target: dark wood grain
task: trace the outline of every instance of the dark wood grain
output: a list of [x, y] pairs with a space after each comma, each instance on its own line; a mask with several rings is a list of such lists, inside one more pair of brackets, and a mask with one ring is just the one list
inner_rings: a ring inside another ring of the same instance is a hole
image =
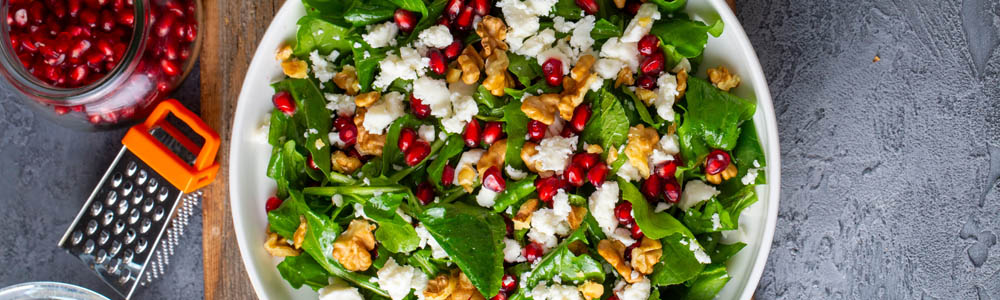
[[218, 131], [223, 140], [218, 159], [222, 167], [214, 183], [205, 189], [206, 194], [203, 206], [203, 252], [205, 299], [252, 299], [256, 298], [240, 257], [231, 216], [230, 203], [239, 199], [229, 199], [228, 178], [229, 144], [238, 95], [245, 74], [256, 47], [283, 0], [248, 0], [244, 1], [222, 0], [203, 0], [205, 23], [201, 30], [204, 40], [201, 57], [201, 87], [202, 95], [201, 114], [206, 122]]

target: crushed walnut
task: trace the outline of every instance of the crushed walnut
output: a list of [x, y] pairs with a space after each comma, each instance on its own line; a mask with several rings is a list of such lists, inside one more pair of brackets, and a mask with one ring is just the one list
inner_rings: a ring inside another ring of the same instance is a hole
[[272, 256], [277, 257], [297, 256], [301, 254], [301, 250], [296, 249], [291, 245], [289, 245], [288, 241], [284, 238], [280, 236], [277, 233], [271, 232], [268, 227], [267, 232], [268, 237], [264, 246], [266, 252]]
[[340, 89], [344, 90], [346, 95], [357, 95], [360, 90], [360, 83], [359, 83], [355, 67], [351, 65], [347, 65], [339, 72], [334, 76], [333, 81]]
[[624, 261], [624, 252], [626, 248], [622, 243], [616, 240], [609, 240], [605, 239], [600, 241], [598, 244], [598, 254], [602, 257], [629, 283], [634, 283], [641, 280], [641, 276], [633, 276], [632, 268]]
[[659, 141], [659, 137], [655, 129], [650, 127], [646, 127], [642, 124], [639, 124], [629, 129], [628, 138], [628, 142], [625, 148], [625, 153], [628, 158], [631, 165], [636, 168], [644, 179], [649, 177], [650, 171], [648, 161], [653, 149]]
[[369, 251], [373, 250], [376, 244], [374, 236], [372, 232], [377, 227], [362, 219], [357, 219], [352, 221], [348, 227], [334, 242], [332, 256], [336, 260], [348, 270], [353, 271], [365, 271], [371, 266], [372, 258]]
[[676, 91], [677, 89], [678, 93], [675, 97], [675, 101], [683, 97], [686, 91], [687, 86], [688, 72], [684, 69], [682, 69], [676, 74], [677, 86]]
[[578, 289], [585, 299], [588, 300], [600, 299], [604, 292], [604, 288], [603, 285], [588, 280], [583, 284], [579, 286], [578, 285]]
[[358, 132], [356, 148], [361, 155], [370, 155], [381, 156], [383, 147], [387, 137], [383, 134], [370, 134], [363, 126], [364, 120], [367, 110], [363, 108], [358, 108], [354, 117], [354, 123], [358, 129], [357, 134]]
[[590, 70], [596, 60], [593, 55], [586, 54], [580, 57], [572, 69], [569, 76], [563, 80], [564, 90], [561, 94], [558, 106], [561, 117], [565, 120], [571, 120], [575, 109], [584, 99], [585, 95], [592, 85], [598, 78], [597, 74], [592, 73]]
[[586, 146], [585, 151], [590, 154], [599, 154], [603, 153], [603, 149], [600, 145], [594, 144], [590, 144]]
[[479, 292], [464, 273], [457, 269], [453, 269], [447, 274], [440, 274], [433, 279], [429, 280], [426, 288], [423, 293], [424, 299], [429, 300], [486, 300]]
[[299, 215], [300, 223], [293, 235], [293, 245], [295, 249], [301, 249], [303, 243], [305, 238], [305, 236], [308, 231], [308, 223], [304, 215]]
[[631, 256], [631, 264], [635, 271], [645, 275], [652, 274], [655, 264], [659, 262], [663, 253], [662, 248], [662, 244], [657, 240], [644, 237], [638, 247], [632, 249]]
[[276, 60], [282, 62], [289, 59], [292, 55], [293, 54], [293, 50], [290, 44], [283, 44], [283, 45], [279, 47], [276, 51], [275, 56]]
[[639, 99], [647, 106], [653, 105], [653, 100], [657, 97], [656, 92], [644, 88], [638, 87], [635, 91], [635, 96]]
[[539, 199], [529, 199], [522, 204], [512, 219], [513, 225], [515, 230], [529, 229], [531, 224], [531, 218], [534, 212], [538, 209], [539, 203]]
[[493, 143], [486, 152], [482, 155], [480, 159], [476, 164], [477, 171], [480, 178], [485, 178], [485, 172], [491, 167], [498, 167], [498, 169], [503, 170], [507, 145], [506, 138]]
[[[445, 77], [448, 84], [452, 84], [461, 81], [463, 72], [460, 66], [458, 61], [452, 61], [448, 66]], [[478, 80], [478, 73], [477, 78]]]
[[477, 172], [468, 164], [464, 164], [457, 172], [457, 181], [460, 186], [468, 193], [470, 193], [474, 190], [477, 178]]
[[468, 45], [457, 59], [459, 65], [461, 70], [461, 76], [462, 82], [469, 85], [473, 85], [477, 83], [480, 77], [480, 73], [484, 66], [484, 60], [472, 45]]
[[727, 68], [723, 66], [720, 66], [716, 68], [711, 68], [707, 71], [710, 81], [718, 88], [724, 91], [728, 91], [733, 88], [737, 87], [740, 83], [740, 77], [735, 74], [731, 74]]
[[586, 207], [578, 206], [572, 206], [572, 209], [570, 213], [567, 218], [567, 222], [568, 222], [572, 230], [576, 230], [581, 224], [586, 216], [588, 211]]
[[342, 173], [346, 174], [350, 174], [362, 166], [360, 159], [348, 155], [342, 151], [338, 150], [331, 155], [332, 166], [333, 170]]
[[506, 37], [507, 28], [501, 19], [493, 16], [487, 15], [479, 22], [476, 28], [476, 32], [481, 38], [482, 56], [491, 56], [494, 50], [501, 51], [505, 51], [509, 48], [504, 41]]
[[284, 74], [291, 78], [302, 79], [307, 78], [308, 66], [306, 62], [295, 58], [291, 58], [291, 59], [283, 61], [281, 64]]
[[483, 81], [482, 86], [489, 90], [492, 95], [500, 97], [505, 94], [504, 88], [513, 87], [513, 81], [508, 79], [510, 78], [506, 71], [509, 65], [509, 61], [505, 51], [493, 51], [492, 54], [487, 57], [485, 64], [485, 72], [487, 76], [485, 80]]
[[615, 83], [615, 87], [617, 88], [624, 84], [624, 85], [629, 86], [633, 85], [635, 83], [634, 79], [633, 74], [630, 68], [626, 66], [621, 69], [617, 75]]
[[550, 126], [554, 121], [560, 99], [559, 95], [555, 94], [543, 94], [538, 96], [532, 95], [524, 98], [520, 109], [530, 118]]
[[360, 107], [366, 108], [372, 105], [380, 99], [381, 94], [376, 91], [366, 92], [355, 97], [355, 106]]
[[730, 163], [724, 170], [716, 174], [705, 174], [706, 180], [713, 184], [717, 185], [722, 183], [722, 182], [738, 175], [738, 169], [735, 165], [735, 163]]

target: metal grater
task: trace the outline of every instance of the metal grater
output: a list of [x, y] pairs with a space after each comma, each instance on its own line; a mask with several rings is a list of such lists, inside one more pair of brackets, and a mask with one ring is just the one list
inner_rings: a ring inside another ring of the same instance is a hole
[[[148, 285], [163, 274], [178, 241], [201, 199], [202, 193], [197, 189], [212, 182], [219, 166], [213, 161], [219, 145], [218, 135], [193, 114], [173, 99], [161, 102], [154, 110], [147, 121], [130, 129], [123, 141], [124, 145], [58, 245], [82, 261], [125, 299], [130, 299], [138, 285]], [[168, 111], [180, 119], [205, 140], [202, 146], [198, 146], [165, 120]]]

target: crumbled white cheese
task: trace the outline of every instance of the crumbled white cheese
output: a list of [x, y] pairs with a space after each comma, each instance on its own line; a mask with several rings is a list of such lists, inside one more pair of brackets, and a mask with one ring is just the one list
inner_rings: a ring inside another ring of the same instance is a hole
[[337, 207], [343, 206], [344, 204], [343, 196], [339, 194], [336, 194], [331, 197], [331, 199], [332, 203]]
[[391, 92], [382, 96], [380, 100], [370, 107], [366, 114], [362, 125], [367, 132], [371, 134], [382, 134], [391, 123], [406, 114], [403, 102], [404, 95], [398, 92]]
[[528, 0], [524, 2], [529, 9], [530, 13], [534, 14], [538, 16], [547, 16], [552, 9], [552, 8], [559, 0]]
[[701, 202], [708, 200], [720, 193], [715, 187], [707, 184], [700, 180], [690, 180], [685, 185], [678, 206], [685, 211]]
[[619, 198], [619, 187], [616, 181], [608, 181], [600, 185], [589, 198], [589, 209], [591, 213], [596, 220], [602, 231], [607, 235], [611, 235], [619, 224], [617, 219], [614, 214], [614, 209]]
[[352, 286], [340, 278], [334, 277], [329, 277], [329, 285], [318, 290], [318, 300], [364, 300], [357, 288]]
[[368, 33], [363, 34], [362, 37], [364, 41], [374, 48], [380, 48], [388, 46], [394, 46], [396, 42], [395, 38], [398, 32], [398, 27], [392, 20], [384, 23], [376, 25], [371, 25], [367, 26]]
[[624, 65], [625, 63], [619, 59], [611, 58], [602, 58], [597, 60], [594, 66], [594, 70], [601, 78], [606, 79], [616, 79], [618, 73]]
[[692, 67], [689, 60], [686, 57], [681, 59], [678, 63], [671, 71], [673, 73], [678, 73], [682, 70], [686, 72], [686, 73], [690, 73]]
[[564, 219], [568, 217], [572, 210], [572, 207], [569, 202], [569, 195], [563, 189], [559, 189], [556, 194], [552, 198], [552, 207], [554, 215], [559, 218]]
[[541, 163], [537, 166], [539, 171], [554, 171], [560, 175], [565, 169], [570, 157], [576, 149], [578, 140], [578, 136], [574, 136], [567, 138], [559, 136], [554, 136], [542, 140], [536, 147], [537, 153], [532, 156], [532, 161]]
[[622, 300], [648, 300], [651, 290], [651, 286], [650, 282], [648, 278], [643, 278], [641, 281], [631, 284], [625, 287], [620, 293], [619, 298]]
[[556, 284], [546, 287], [545, 282], [541, 282], [532, 289], [530, 297], [535, 300], [581, 300], [583, 299], [579, 291], [575, 286]]
[[312, 64], [312, 71], [314, 75], [319, 81], [321, 84], [331, 80], [337, 72], [335, 71], [335, 67], [332, 62], [339, 56], [339, 51], [334, 50], [326, 57], [320, 55], [318, 50], [314, 50], [310, 53], [309, 57]]
[[408, 265], [402, 266], [397, 263], [394, 258], [390, 257], [385, 263], [383, 267], [377, 271], [377, 282], [380, 288], [386, 291], [392, 300], [401, 300], [410, 294], [410, 290], [413, 289], [415, 281], [420, 282], [419, 276], [423, 276], [424, 286], [426, 286], [426, 275], [422, 272], [413, 267]]
[[741, 178], [741, 182], [745, 185], [749, 185], [753, 184], [758, 176], [759, 168], [752, 168], [748, 169], [746, 174]]
[[595, 25], [595, 17], [592, 15], [588, 15], [577, 22], [570, 39], [570, 45], [578, 49], [589, 49], [595, 42], [591, 36], [591, 32]]
[[674, 115], [673, 106], [675, 99], [679, 94], [677, 87], [678, 84], [676, 76], [666, 72], [658, 78], [657, 83], [656, 98], [653, 100], [653, 104], [656, 108], [658, 115], [665, 120], [671, 122], [674, 120]]
[[339, 132], [333, 131], [335, 132], [331, 132], [328, 134], [328, 138], [332, 145], [342, 149], [346, 144], [340, 137]]
[[641, 177], [637, 169], [628, 162], [625, 162], [617, 171], [616, 175], [628, 181], [636, 181], [642, 178]]
[[417, 131], [419, 136], [424, 140], [428, 142], [433, 142], [435, 139], [435, 130], [434, 126], [430, 125], [421, 125], [418, 129]]
[[373, 83], [376, 88], [383, 89], [388, 86], [396, 79], [413, 80], [425, 73], [429, 63], [429, 58], [421, 57], [419, 53], [413, 48], [404, 46], [399, 49], [399, 55], [390, 53], [383, 59], [379, 63], [380, 70]]
[[721, 216], [717, 213], [715, 213], [711, 216], [711, 220], [713, 225], [712, 229], [714, 230], [718, 230], [722, 228], [720, 217]]
[[543, 250], [547, 252], [550, 249], [558, 245], [558, 236], [564, 236], [568, 234], [570, 230], [569, 225], [565, 217], [560, 218], [553, 209], [548, 208], [544, 208], [535, 212], [531, 218], [531, 228], [527, 234], [529, 239], [542, 245]]
[[680, 241], [680, 244], [688, 246], [688, 250], [692, 252], [697, 260], [702, 264], [710, 264], [711, 260], [710, 256], [705, 252], [696, 239], [692, 238], [686, 240], [682, 238]]
[[450, 100], [451, 94], [448, 89], [446, 81], [422, 76], [413, 82], [414, 89], [413, 92], [413, 97], [421, 100], [422, 104], [430, 106], [431, 114], [436, 117], [442, 118], [451, 115], [451, 104]]
[[637, 42], [644, 36], [648, 34], [654, 22], [655, 21], [660, 19], [661, 15], [656, 4], [649, 2], [641, 5], [636, 15], [629, 23], [623, 33], [621, 40], [624, 42]]
[[436, 25], [425, 29], [419, 33], [419, 41], [426, 46], [436, 48], [444, 48], [452, 44], [453, 38], [447, 26], [443, 25]]
[[532, 36], [526, 39], [523, 44], [515, 53], [529, 57], [537, 56], [542, 51], [548, 49], [550, 44], [551, 44], [556, 40], [554, 31], [547, 28]]
[[492, 208], [498, 195], [498, 193], [484, 186], [480, 188], [480, 190], [476, 197], [477, 204], [483, 207]]
[[655, 208], [654, 207], [654, 212], [658, 212], [656, 213], [662, 212], [670, 208], [673, 205], [663, 202], [659, 202]]
[[530, 9], [526, 3], [519, 0], [501, 0], [496, 3], [497, 7], [501, 8], [504, 18], [506, 24], [517, 24], [517, 26], [509, 26], [506, 39], [510, 50], [515, 52], [521, 47], [524, 40], [538, 31], [540, 25], [538, 15], [534, 11], [543, 9], [545, 2], [540, 2], [538, 6], [533, 5]]
[[616, 37], [611, 37], [601, 46], [600, 56], [604, 58], [614, 58], [626, 63], [629, 68], [634, 72], [638, 70], [639, 60], [639, 55], [636, 42], [622, 42]]
[[[418, 238], [420, 237], [419, 248], [423, 248], [427, 246], [430, 246], [432, 250], [432, 258], [441, 259], [449, 257], [448, 255], [444, 250], [437, 242], [429, 232], [422, 224], [418, 224], [415, 228]], [[432, 210], [439, 210], [442, 215], [440, 216], [435, 216], [439, 218], [443, 216], [443, 208], [432, 208]], [[428, 213], [433, 213], [429, 209]]]
[[364, 208], [362, 204], [358, 203], [354, 203], [353, 205], [354, 213], [354, 217], [357, 218], [362, 218], [366, 219], [371, 220], [364, 212]]
[[[462, 154], [455, 168], [456, 173], [466, 167], [474, 168], [474, 166], [479, 160], [486, 151], [482, 149], [470, 149]], [[458, 176], [454, 176], [453, 184], [458, 185]], [[478, 176], [478, 173], [475, 174]]]
[[609, 238], [619, 241], [626, 246], [630, 246], [637, 242], [634, 238], [633, 239], [629, 230], [625, 228], [616, 228], [611, 234], [607, 234]]
[[662, 136], [658, 145], [660, 150], [667, 154], [674, 155], [679, 154], [679, 149], [678, 136], [675, 134], [666, 134]]
[[452, 133], [462, 133], [466, 125], [479, 111], [478, 106], [472, 96], [475, 89], [472, 85], [467, 85], [461, 82], [456, 82], [449, 86], [451, 93], [452, 115], [445, 118], [441, 121], [445, 131]]
[[513, 167], [510, 165], [506, 165], [505, 168], [506, 173], [511, 179], [516, 180], [520, 180], [525, 178], [528, 174], [527, 172], [518, 169]]
[[503, 251], [504, 255], [504, 260], [509, 263], [513, 263], [526, 261], [526, 258], [522, 254], [522, 248], [520, 244], [515, 240], [508, 238], [504, 238], [505, 247]]
[[562, 33], [566, 33], [571, 32], [576, 24], [571, 21], [567, 21], [564, 17], [560, 16], [553, 17], [554, 26], [553, 26], [555, 30]]

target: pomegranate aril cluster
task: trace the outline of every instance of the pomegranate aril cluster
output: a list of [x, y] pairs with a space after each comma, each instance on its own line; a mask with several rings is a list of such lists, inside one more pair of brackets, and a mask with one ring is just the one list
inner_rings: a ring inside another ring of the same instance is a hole
[[679, 166], [683, 166], [683, 162], [678, 158], [675, 157], [674, 160], [669, 160], [655, 166], [652, 173], [642, 184], [641, 188], [642, 192], [647, 199], [654, 202], [662, 198], [670, 203], [678, 203], [681, 192], [681, 188], [680, 184], [675, 177], [675, 172]]

